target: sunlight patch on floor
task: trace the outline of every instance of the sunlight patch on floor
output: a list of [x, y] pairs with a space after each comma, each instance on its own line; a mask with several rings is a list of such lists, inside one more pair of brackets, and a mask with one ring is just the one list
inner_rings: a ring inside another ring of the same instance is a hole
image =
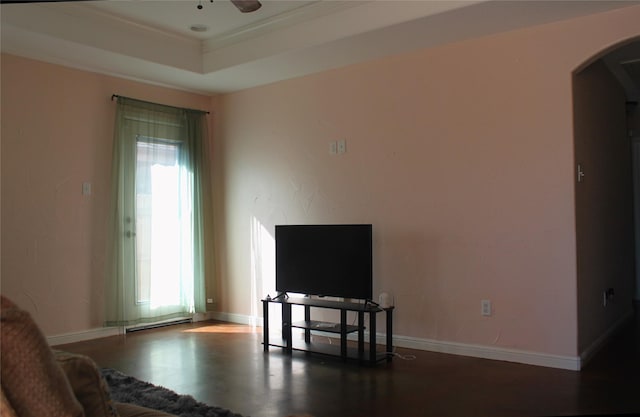
[[213, 325], [205, 326], [184, 330], [184, 332], [197, 333], [209, 333], [232, 334], [247, 334], [258, 333], [257, 328], [252, 326], [245, 325], [225, 324], [217, 324]]

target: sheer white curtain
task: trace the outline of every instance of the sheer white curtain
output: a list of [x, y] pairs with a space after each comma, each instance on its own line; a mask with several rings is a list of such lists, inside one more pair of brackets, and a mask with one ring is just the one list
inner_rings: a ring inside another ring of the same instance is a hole
[[106, 325], [131, 325], [185, 316], [206, 310], [205, 275], [212, 272], [206, 268], [212, 235], [208, 140], [205, 113], [118, 97], [112, 175], [112, 201], [107, 266]]

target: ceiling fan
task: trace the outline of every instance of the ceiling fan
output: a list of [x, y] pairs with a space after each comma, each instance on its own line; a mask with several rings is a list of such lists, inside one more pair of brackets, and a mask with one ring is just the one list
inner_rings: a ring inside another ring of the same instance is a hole
[[[231, 0], [230, 1], [240, 12], [244, 13], [248, 13], [253, 12], [257, 10], [262, 6], [259, 0]], [[78, 1], [88, 1], [86, 0], [0, 0], [0, 3], [27, 3], [50, 2]], [[203, 5], [199, 1], [197, 8], [202, 9]], [[210, 0], [211, 4], [215, 0]]]
[[[234, 5], [237, 8], [243, 13], [253, 12], [259, 9], [263, 5], [257, 0], [230, 0]], [[213, 2], [213, 0], [210, 1]]]
[[[240, 11], [243, 13], [253, 12], [259, 9], [263, 5], [257, 0], [230, 0], [233, 5]], [[200, 2], [197, 7], [198, 9], [202, 9], [202, 5]], [[210, 0], [211, 4], [215, 0]]]

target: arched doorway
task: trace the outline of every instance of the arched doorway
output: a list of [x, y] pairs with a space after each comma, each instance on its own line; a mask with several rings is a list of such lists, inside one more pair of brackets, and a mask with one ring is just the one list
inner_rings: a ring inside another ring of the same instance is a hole
[[577, 266], [578, 350], [585, 363], [616, 330], [633, 316], [633, 300], [640, 297], [636, 290], [636, 245], [640, 240], [635, 233], [633, 164], [632, 159], [632, 139], [629, 134], [638, 119], [637, 101], [640, 89], [640, 39], [634, 39], [600, 53], [573, 73], [574, 147], [576, 181], [575, 192]]

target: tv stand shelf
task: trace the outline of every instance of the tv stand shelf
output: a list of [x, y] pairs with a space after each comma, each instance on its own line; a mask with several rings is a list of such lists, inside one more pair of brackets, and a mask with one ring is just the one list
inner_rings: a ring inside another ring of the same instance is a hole
[[[374, 364], [383, 360], [392, 361], [392, 317], [393, 307], [383, 308], [371, 303], [359, 303], [317, 299], [306, 297], [267, 299], [262, 299], [264, 320], [263, 335], [264, 351], [269, 351], [269, 345], [284, 348], [285, 352], [291, 354], [293, 350], [338, 356], [344, 360], [355, 359], [362, 363]], [[269, 325], [269, 307], [271, 303], [280, 304], [282, 308], [282, 339], [270, 338]], [[340, 310], [340, 323], [311, 320], [311, 307], [316, 308]], [[376, 314], [384, 312], [386, 317], [386, 345], [384, 351], [379, 352], [376, 343]], [[311, 338], [312, 332], [323, 332], [340, 335], [340, 345], [334, 345], [323, 343], [312, 343]], [[305, 321], [291, 322], [292, 306], [300, 306], [304, 307]], [[294, 341], [292, 335], [292, 328], [299, 328], [304, 330], [304, 341]], [[357, 348], [349, 347], [347, 343], [347, 334], [357, 333]], [[357, 312], [357, 325], [347, 325], [347, 315], [349, 311]], [[369, 347], [365, 350], [365, 313], [369, 318]]]
[[[340, 323], [327, 322], [310, 320], [311, 321], [305, 321], [293, 322], [291, 325], [292, 328], [298, 328], [325, 332], [339, 334], [341, 333], [341, 327]], [[358, 326], [351, 325], [347, 325], [346, 333], [353, 333], [358, 331]]]

